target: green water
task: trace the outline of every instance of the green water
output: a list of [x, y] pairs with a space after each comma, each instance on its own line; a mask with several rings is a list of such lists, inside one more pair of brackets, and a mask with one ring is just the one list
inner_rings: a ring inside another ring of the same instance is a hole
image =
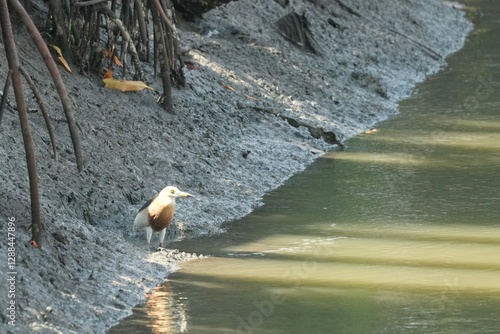
[[469, 1], [480, 6], [486, 16], [474, 16], [476, 28], [465, 48], [449, 60], [449, 67], [420, 86], [413, 97], [401, 103], [401, 116], [381, 125], [375, 133], [361, 135], [350, 140], [348, 152], [331, 152], [265, 198], [265, 205], [244, 219], [226, 225], [227, 233], [215, 237], [193, 239], [170, 245], [183, 251], [210, 254], [211, 258], [182, 264], [182, 270], [172, 274], [167, 282], [149, 297], [146, 304], [135, 309], [133, 314], [110, 333], [481, 333], [500, 333], [500, 38], [500, 2], [490, 1]]

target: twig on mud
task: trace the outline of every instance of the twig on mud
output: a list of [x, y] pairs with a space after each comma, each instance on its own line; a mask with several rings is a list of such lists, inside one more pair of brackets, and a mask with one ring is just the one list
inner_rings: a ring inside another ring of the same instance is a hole
[[[53, 116], [49, 116], [52, 121], [59, 123], [67, 123], [67, 121], [66, 119], [51, 117]], [[79, 130], [83, 135], [84, 133], [84, 132], [82, 128], [78, 122], [76, 122], [76, 125]]]
[[340, 0], [335, 0], [342, 9], [355, 16], [363, 19], [374, 25], [378, 25], [392, 33], [402, 37], [419, 46], [424, 49], [430, 57], [435, 60], [439, 60], [443, 58], [441, 55], [429, 47], [404, 34], [401, 33], [389, 27], [379, 23], [377, 23], [364, 16], [360, 13], [349, 6], [345, 4]]
[[343, 9], [349, 13], [356, 16], [360, 18], [362, 18], [362, 15], [358, 12], [350, 7], [351, 6], [345, 5], [342, 1], [338, 0], [335, 0], [342, 9]]
[[407, 39], [411, 42], [419, 46], [425, 50], [429, 56], [435, 60], [439, 60], [443, 58], [440, 54], [430, 48], [406, 35], [402, 34], [397, 31], [386, 26], [382, 25], [384, 28], [395, 34], [403, 37]]

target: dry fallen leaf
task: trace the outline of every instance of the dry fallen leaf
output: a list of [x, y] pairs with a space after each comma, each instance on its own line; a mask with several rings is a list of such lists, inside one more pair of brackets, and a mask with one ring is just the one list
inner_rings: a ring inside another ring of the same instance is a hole
[[65, 57], [59, 56], [58, 59], [60, 62], [68, 72], [72, 74], [72, 71], [68, 64], [64, 58]]
[[115, 49], [114, 44], [112, 48], [113, 51], [111, 53], [108, 49], [104, 49], [104, 54], [106, 57], [113, 58], [113, 61], [117, 66], [122, 67], [123, 67], [123, 65], [119, 59], [116, 55], [113, 55], [114, 49]]
[[61, 63], [68, 72], [72, 74], [72, 71], [64, 57], [63, 57], [61, 49], [58, 46], [50, 44], [48, 45], [53, 48], [56, 52], [57, 53], [59, 62]]
[[115, 57], [113, 59], [115, 64], [120, 67], [123, 67], [123, 65], [120, 60], [119, 60], [117, 56], [113, 56]]
[[114, 77], [112, 75], [112, 67], [109, 67], [108, 71], [105, 74], [103, 78], [106, 79], [106, 78], [110, 78]]
[[133, 91], [138, 91], [142, 90], [146, 88], [152, 90], [154, 90], [154, 88], [147, 86], [144, 82], [140, 81], [132, 81], [122, 80], [110, 78], [106, 78], [102, 80], [105, 84], [105, 88], [106, 87], [113, 89], [121, 90], [122, 92]]
[[59, 47], [55, 45], [49, 44], [49, 46], [53, 48], [60, 57], [62, 57], [62, 53], [60, 48]]

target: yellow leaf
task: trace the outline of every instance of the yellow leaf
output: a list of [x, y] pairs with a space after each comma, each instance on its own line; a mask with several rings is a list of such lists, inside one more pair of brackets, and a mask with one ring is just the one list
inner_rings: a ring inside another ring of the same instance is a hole
[[58, 46], [50, 44], [48, 45], [53, 48], [56, 52], [57, 53], [59, 62], [62, 64], [69, 73], [72, 73], [72, 71], [67, 62], [62, 55], [62, 51], [61, 50]]
[[121, 90], [122, 92], [133, 91], [138, 91], [142, 90], [146, 88], [151, 90], [155, 90], [151, 87], [147, 86], [144, 82], [140, 81], [133, 81], [121, 80], [110, 78], [106, 78], [102, 80], [105, 84], [105, 88], [106, 87], [113, 89]]
[[60, 48], [58, 46], [49, 44], [49, 46], [53, 48], [56, 52], [58, 55], [58, 56], [62, 57], [62, 53]]
[[68, 72], [72, 74], [72, 71], [65, 59], [61, 56], [59, 56], [58, 59]]

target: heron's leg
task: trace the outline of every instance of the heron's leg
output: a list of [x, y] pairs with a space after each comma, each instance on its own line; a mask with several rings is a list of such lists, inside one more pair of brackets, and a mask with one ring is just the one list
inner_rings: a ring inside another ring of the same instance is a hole
[[159, 235], [160, 247], [164, 248], [163, 247], [163, 241], [165, 237], [166, 232], [166, 228], [164, 229], [159, 232]]
[[151, 227], [146, 227], [146, 231], [147, 241], [149, 244], [152, 236], [153, 231]]

